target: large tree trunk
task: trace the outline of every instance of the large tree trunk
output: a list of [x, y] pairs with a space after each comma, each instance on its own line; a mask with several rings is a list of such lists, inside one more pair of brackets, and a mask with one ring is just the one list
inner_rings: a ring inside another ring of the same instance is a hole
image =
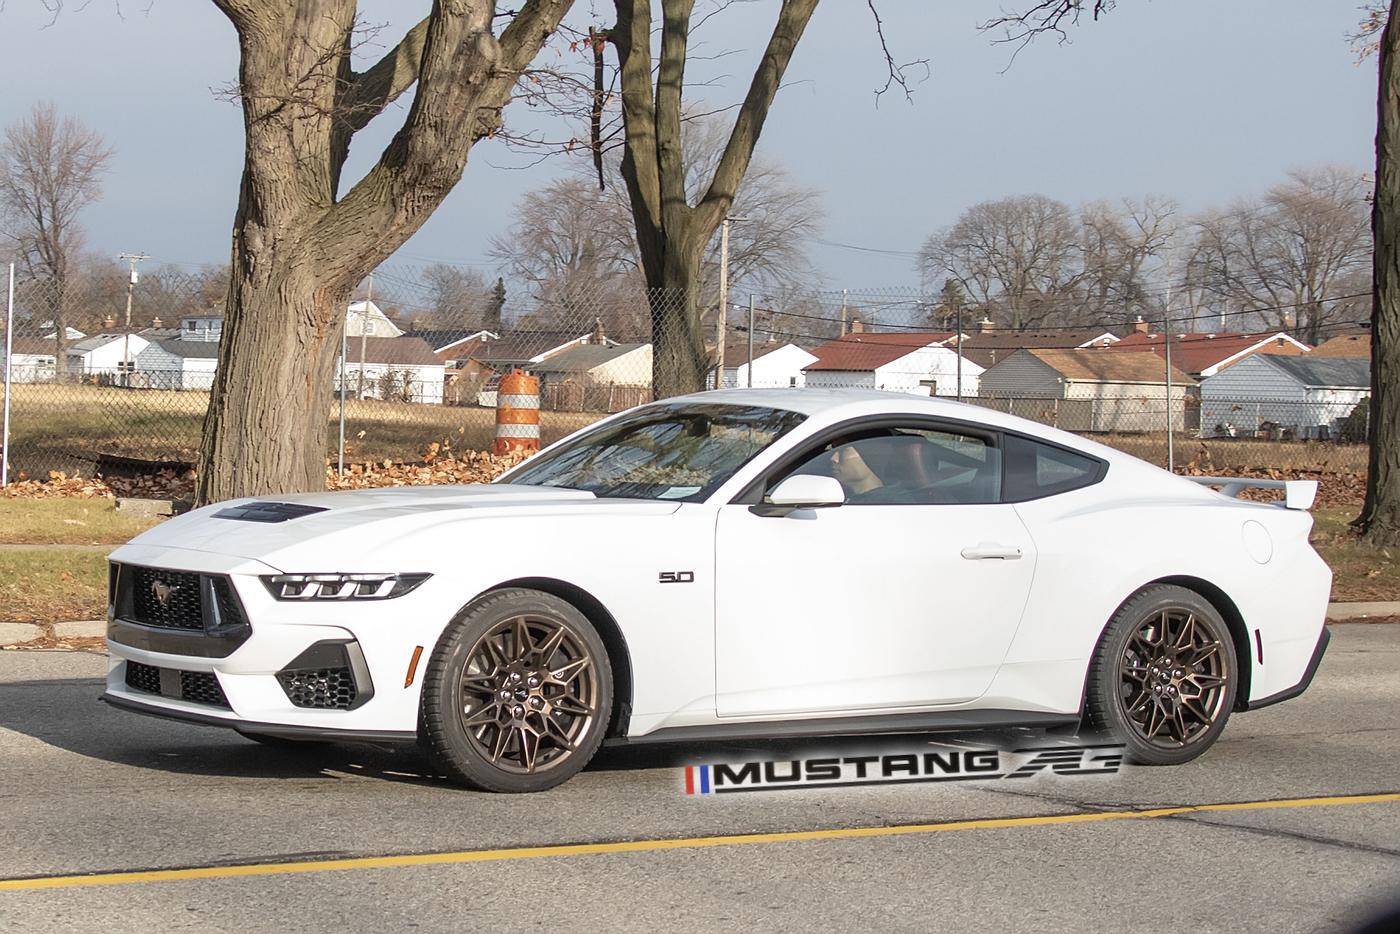
[[1376, 146], [1376, 183], [1372, 222], [1373, 232], [1372, 394], [1369, 406], [1369, 470], [1365, 503], [1357, 522], [1366, 540], [1377, 545], [1400, 546], [1400, 162], [1400, 72], [1397, 57], [1400, 52], [1400, 24], [1396, 18], [1400, 0], [1393, 0], [1380, 45], [1380, 68]]
[[[333, 391], [332, 375], [350, 289], [417, 231], [461, 178], [472, 143], [496, 129], [517, 80], [556, 27], [573, 0], [525, 0], [498, 37], [493, 30], [495, 4], [486, 0], [433, 3], [433, 12], [363, 74], [351, 70], [350, 57], [356, 0], [215, 0], [238, 30], [241, 54], [239, 82], [244, 114], [246, 149], [218, 369], [202, 438], [197, 502], [204, 503], [230, 497], [325, 488], [325, 428]], [[370, 172], [342, 194], [341, 173], [353, 135], [414, 83], [418, 88], [401, 127]]]
[[703, 390], [705, 386], [709, 363], [703, 324], [704, 315], [699, 293], [701, 250], [692, 249], [688, 251], [676, 250], [667, 252], [662, 259], [661, 287], [648, 290], [651, 311], [653, 356], [653, 394], [656, 399]]

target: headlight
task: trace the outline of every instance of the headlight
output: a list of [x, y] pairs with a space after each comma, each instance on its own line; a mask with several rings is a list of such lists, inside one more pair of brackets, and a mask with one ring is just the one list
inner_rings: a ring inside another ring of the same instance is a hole
[[432, 575], [425, 573], [411, 574], [287, 574], [262, 576], [261, 580], [276, 599], [288, 601], [309, 600], [371, 600], [390, 599], [409, 593]]

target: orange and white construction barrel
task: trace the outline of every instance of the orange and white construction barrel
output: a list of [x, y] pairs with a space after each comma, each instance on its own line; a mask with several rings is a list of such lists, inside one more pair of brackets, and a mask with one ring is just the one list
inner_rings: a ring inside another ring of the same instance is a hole
[[521, 451], [534, 452], [540, 449], [539, 388], [539, 379], [518, 370], [513, 370], [501, 379], [497, 394], [496, 417], [496, 430], [493, 451], [498, 455]]

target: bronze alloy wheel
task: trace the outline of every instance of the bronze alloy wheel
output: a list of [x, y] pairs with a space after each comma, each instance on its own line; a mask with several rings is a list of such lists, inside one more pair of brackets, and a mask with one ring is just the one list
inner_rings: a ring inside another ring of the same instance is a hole
[[1200, 593], [1175, 584], [1153, 584], [1144, 588], [1122, 604], [1107, 623], [1091, 661], [1085, 688], [1084, 722], [1091, 732], [1107, 736], [1124, 746], [1124, 755], [1132, 762], [1148, 765], [1182, 764], [1200, 755], [1218, 739], [1234, 707], [1239, 672], [1234, 639], [1218, 609]]
[[594, 660], [578, 636], [559, 620], [519, 615], [496, 624], [477, 639], [457, 680], [462, 726], [482, 758], [503, 771], [529, 774], [546, 771], [559, 765], [575, 753], [599, 712], [599, 693]]
[[1210, 730], [1223, 709], [1229, 678], [1222, 635], [1188, 608], [1167, 608], [1142, 621], [1124, 647], [1118, 663], [1120, 701], [1124, 715], [1142, 741], [1169, 749], [1187, 746]]
[[482, 790], [512, 793], [542, 791], [562, 783], [586, 766], [604, 740], [613, 712], [612, 663], [607, 646], [590, 619], [574, 605], [556, 595], [527, 588], [507, 588], [488, 593], [468, 606], [446, 627], [433, 652], [424, 676], [420, 712], [420, 739], [434, 763], [457, 782]]

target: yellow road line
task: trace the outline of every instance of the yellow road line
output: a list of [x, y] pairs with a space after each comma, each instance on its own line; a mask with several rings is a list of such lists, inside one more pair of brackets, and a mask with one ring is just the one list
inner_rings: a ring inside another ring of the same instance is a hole
[[880, 837], [955, 831], [1047, 826], [1172, 817], [1186, 814], [1370, 804], [1400, 802], [1400, 792], [1356, 795], [1235, 802], [1129, 810], [1003, 818], [984, 818], [928, 824], [824, 829], [755, 834], [643, 840], [483, 850], [200, 867], [161, 870], [101, 873], [0, 880], [0, 892], [136, 884], [185, 880], [218, 879], [353, 870], [380, 869], [654, 851], [691, 848]]

